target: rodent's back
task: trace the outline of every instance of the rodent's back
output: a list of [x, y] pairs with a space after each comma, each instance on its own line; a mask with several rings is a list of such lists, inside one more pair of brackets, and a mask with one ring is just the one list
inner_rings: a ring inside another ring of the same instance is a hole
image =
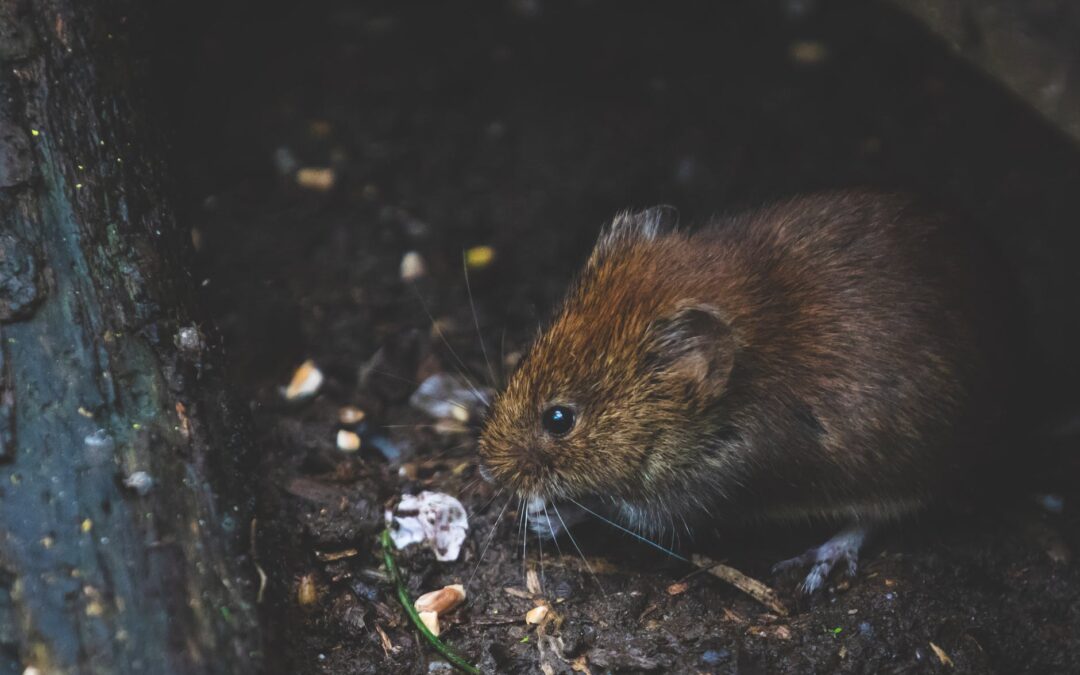
[[[798, 199], [738, 216], [698, 235], [739, 256], [759, 292], [759, 303], [745, 308], [749, 345], [744, 354], [745, 376], [731, 379], [743, 400], [747, 426], [800, 414], [776, 434], [776, 443], [762, 442], [756, 446], [769, 470], [757, 472], [747, 492], [763, 509], [780, 515], [801, 513], [804, 499], [824, 509], [841, 511], [857, 502], [875, 505], [881, 516], [896, 515], [923, 502], [947, 469], [977, 441], [972, 416], [997, 404], [988, 378], [989, 358], [1002, 334], [986, 282], [994, 273], [978, 239], [942, 216], [900, 197], [871, 193], [834, 193]], [[812, 494], [797, 494], [794, 485], [811, 486]], [[801, 451], [790, 451], [792, 439], [803, 439]]]

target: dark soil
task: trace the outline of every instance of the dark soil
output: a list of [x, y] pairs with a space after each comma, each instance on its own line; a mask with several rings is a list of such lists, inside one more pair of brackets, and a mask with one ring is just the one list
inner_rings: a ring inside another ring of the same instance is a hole
[[[398, 554], [413, 594], [471, 579], [468, 603], [444, 622], [443, 638], [486, 670], [501, 672], [1077, 672], [1080, 668], [1080, 570], [1067, 559], [1078, 544], [1077, 460], [1035, 438], [1017, 449], [1034, 471], [1007, 487], [995, 505], [930, 517], [873, 540], [854, 581], [839, 580], [809, 601], [794, 596], [795, 580], [770, 577], [770, 563], [797, 553], [828, 532], [774, 529], [678, 543], [684, 552], [702, 550], [779, 589], [793, 615], [781, 618], [718, 580], [597, 523], [574, 530], [599, 584], [568, 542], [521, 541], [516, 500], [506, 509], [482, 562], [477, 557], [505, 502], [476, 474], [475, 432], [439, 433], [406, 402], [417, 381], [458, 363], [431, 328], [434, 317], [473, 377], [489, 381], [465, 285], [461, 251], [480, 243], [496, 248], [495, 264], [470, 277], [481, 334], [500, 371], [525, 347], [609, 216], [624, 207], [674, 203], [688, 222], [790, 192], [858, 184], [898, 186], [929, 196], [975, 219], [1002, 244], [1026, 286], [1034, 344], [1030, 401], [1069, 411], [1068, 386], [1080, 372], [1075, 252], [1080, 209], [1080, 154], [1030, 111], [960, 63], [905, 16], [871, 3], [675, 3], [515, 0], [501, 3], [295, 3], [287, 11], [234, 1], [175, 27], [188, 38], [168, 44], [170, 108], [181, 131], [176, 150], [188, 216], [199, 234], [202, 290], [226, 339], [232, 382], [251, 402], [260, 461], [249, 476], [260, 492], [257, 557], [269, 578], [262, 603], [267, 662], [281, 673], [433, 672], [443, 663], [406, 621], [382, 572], [376, 543], [384, 507], [404, 492], [432, 489], [458, 496], [470, 511], [471, 530], [460, 561], [440, 564], [427, 551]], [[317, 398], [286, 405], [278, 389], [307, 357], [327, 374]], [[275, 156], [335, 169], [336, 185], [329, 191], [304, 190], [275, 167]], [[366, 410], [363, 449], [351, 456], [335, 448], [338, 408], [348, 403]], [[414, 286], [399, 281], [399, 261], [409, 249], [422, 252], [429, 274]], [[1044, 514], [1027, 494], [1035, 489], [1064, 495], [1064, 514]], [[554, 619], [540, 629], [526, 626], [523, 614], [541, 599], [551, 604]], [[525, 570], [542, 571], [543, 590], [530, 599]], [[672, 595], [667, 587], [686, 579], [687, 590]]]

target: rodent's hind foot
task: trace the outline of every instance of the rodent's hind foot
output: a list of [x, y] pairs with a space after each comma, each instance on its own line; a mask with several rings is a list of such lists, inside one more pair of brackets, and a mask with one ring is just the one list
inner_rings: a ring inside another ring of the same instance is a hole
[[820, 589], [838, 563], [844, 563], [845, 574], [852, 578], [857, 572], [859, 551], [868, 533], [868, 528], [864, 526], [851, 526], [846, 528], [820, 546], [812, 548], [800, 555], [777, 563], [772, 569], [773, 574], [780, 574], [809, 568], [809, 572], [798, 587], [801, 594], [810, 595]]

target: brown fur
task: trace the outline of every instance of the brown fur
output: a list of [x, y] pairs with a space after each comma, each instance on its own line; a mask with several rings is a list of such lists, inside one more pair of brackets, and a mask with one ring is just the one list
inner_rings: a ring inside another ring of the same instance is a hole
[[[924, 504], [953, 464], [981, 448], [1001, 414], [989, 367], [1002, 353], [997, 291], [984, 281], [995, 272], [973, 240], [944, 219], [897, 196], [859, 192], [807, 196], [717, 222], [697, 232], [664, 231], [662, 211], [620, 215], [604, 234], [552, 324], [542, 333], [492, 408], [479, 447], [492, 476], [525, 495], [581, 498], [595, 495], [616, 502], [634, 526], [650, 528], [672, 517], [881, 519], [900, 516]], [[540, 413], [553, 402], [576, 407], [578, 423], [566, 437], [553, 438], [541, 428]]]

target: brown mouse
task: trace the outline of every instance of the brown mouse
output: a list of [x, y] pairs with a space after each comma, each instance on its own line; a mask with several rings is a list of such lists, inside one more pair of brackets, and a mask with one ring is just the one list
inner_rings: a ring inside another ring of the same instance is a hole
[[693, 231], [680, 231], [669, 206], [618, 215], [602, 234], [585, 267], [551, 324], [543, 330], [491, 408], [479, 444], [487, 475], [538, 505], [587, 501], [611, 505], [611, 515], [631, 529], [655, 536], [674, 523], [788, 521], [831, 521], [844, 528], [836, 538], [780, 566], [811, 568], [801, 588], [812, 593], [841, 560], [852, 574], [866, 533], [874, 525], [906, 517], [926, 506], [949, 478], [988, 449], [1001, 421], [1008, 349], [1006, 299], [994, 280], [1003, 275], [976, 236], [946, 216], [901, 196], [872, 192], [836, 192], [796, 198], [714, 222]]

